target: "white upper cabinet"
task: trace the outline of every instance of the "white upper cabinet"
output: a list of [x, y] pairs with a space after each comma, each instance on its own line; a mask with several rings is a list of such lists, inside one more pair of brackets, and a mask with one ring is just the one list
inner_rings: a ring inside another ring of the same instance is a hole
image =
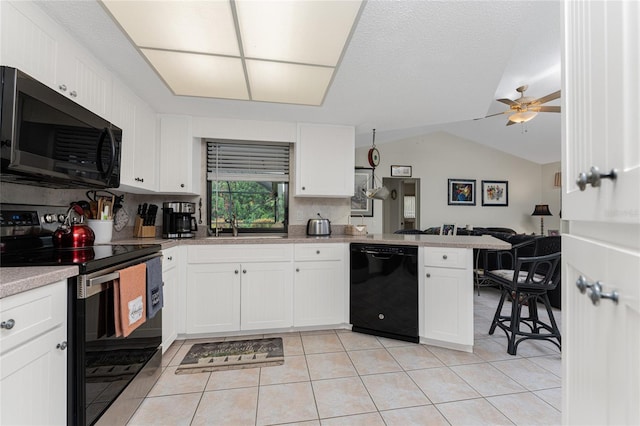
[[[636, 2], [570, 2], [565, 11], [564, 82], [562, 97], [562, 106], [564, 125], [563, 162], [563, 219], [636, 224], [640, 222], [640, 124], [637, 113], [640, 109], [640, 56], [638, 52], [639, 38], [637, 24], [640, 12]], [[603, 177], [598, 183], [591, 171], [596, 166], [601, 174], [609, 174], [613, 168], [618, 173], [615, 181]], [[582, 192], [577, 181], [582, 172], [583, 179], [588, 180]], [[601, 34], [601, 38], [592, 35]]]
[[300, 123], [298, 127], [295, 148], [296, 167], [295, 172], [295, 196], [304, 197], [352, 197], [354, 192], [355, 136], [355, 128], [348, 126], [326, 125]]
[[110, 119], [111, 93], [111, 74], [87, 52], [77, 44], [39, 8], [30, 2], [9, 2], [3, 1], [1, 5], [2, 25], [1, 29], [2, 39], [2, 55], [0, 59], [3, 65], [15, 67], [104, 118]]
[[203, 173], [200, 161], [200, 154], [201, 146], [200, 139], [193, 139], [192, 120], [190, 116], [174, 115], [160, 115], [160, 179], [159, 192], [170, 194], [199, 194], [201, 177]]
[[158, 173], [157, 164], [158, 153], [156, 137], [156, 115], [151, 108], [123, 85], [114, 81], [112, 96], [113, 123], [122, 129], [123, 133], [122, 140], [120, 190], [136, 193], [146, 193], [158, 190]]

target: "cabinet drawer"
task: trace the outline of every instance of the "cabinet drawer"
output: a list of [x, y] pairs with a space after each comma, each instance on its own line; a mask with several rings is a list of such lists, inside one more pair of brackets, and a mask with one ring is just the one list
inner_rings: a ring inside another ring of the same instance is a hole
[[59, 326], [65, 322], [67, 285], [66, 280], [57, 283], [41, 287], [8, 297], [1, 300], [0, 322], [15, 321], [12, 329], [0, 328], [0, 353], [4, 353], [47, 331]]
[[246, 262], [291, 261], [293, 254], [293, 244], [261, 244], [257, 245], [243, 244], [223, 244], [219, 245], [198, 245], [188, 246], [187, 262], [191, 264], [198, 263], [221, 263]]
[[311, 261], [334, 260], [344, 260], [344, 244], [329, 244], [295, 244], [294, 257], [296, 261]]
[[425, 266], [455, 268], [464, 269], [471, 266], [470, 262], [471, 258], [470, 252], [472, 251], [471, 249], [438, 247], [425, 247], [424, 256], [424, 260]]
[[163, 257], [162, 262], [162, 268], [163, 272], [167, 271], [177, 266], [178, 261], [177, 256], [178, 258], [178, 247], [162, 250]]

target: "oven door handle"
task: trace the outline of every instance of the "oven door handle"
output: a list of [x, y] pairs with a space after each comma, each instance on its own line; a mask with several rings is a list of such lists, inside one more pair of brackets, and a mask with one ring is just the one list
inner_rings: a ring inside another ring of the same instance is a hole
[[120, 277], [119, 272], [114, 272], [107, 274], [103, 275], [93, 278], [89, 279], [87, 283], [87, 287], [92, 287], [90, 286], [102, 284], [119, 278]]

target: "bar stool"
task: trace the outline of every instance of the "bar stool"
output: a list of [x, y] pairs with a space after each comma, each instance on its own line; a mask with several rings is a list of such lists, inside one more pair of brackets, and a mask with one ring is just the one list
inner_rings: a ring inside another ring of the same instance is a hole
[[[485, 271], [485, 276], [500, 286], [501, 290], [501, 297], [488, 334], [492, 335], [497, 327], [501, 328], [505, 333], [508, 339], [507, 353], [515, 356], [518, 344], [527, 339], [548, 340], [561, 349], [561, 336], [552, 311], [547, 292], [555, 288], [560, 278], [560, 264], [561, 252], [538, 256], [515, 258], [515, 266], [513, 270], [505, 269]], [[542, 302], [546, 309], [550, 324], [545, 323], [538, 317], [537, 302]], [[502, 310], [505, 300], [509, 300], [512, 304], [510, 315], [502, 315]], [[522, 306], [528, 306], [529, 316], [522, 317]], [[526, 325], [529, 330], [521, 330], [521, 325]]]

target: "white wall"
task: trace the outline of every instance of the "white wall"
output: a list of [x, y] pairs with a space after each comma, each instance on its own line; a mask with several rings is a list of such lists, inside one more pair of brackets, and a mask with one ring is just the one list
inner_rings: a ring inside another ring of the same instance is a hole
[[[512, 228], [520, 233], [528, 233], [539, 232], [539, 219], [531, 216], [535, 205], [542, 201], [542, 166], [537, 164], [444, 132], [434, 133], [393, 142], [377, 145], [381, 158], [380, 164], [376, 170], [376, 177], [390, 177], [390, 165], [412, 165], [412, 177], [420, 179], [420, 224], [421, 229], [448, 223], [455, 223], [462, 227], [468, 224], [481, 227], [491, 226]], [[476, 206], [450, 206], [447, 202], [448, 178], [476, 180]], [[508, 180], [508, 207], [481, 207], [481, 180]], [[370, 233], [382, 233], [382, 201], [374, 201], [374, 218], [365, 218]], [[356, 149], [356, 166], [368, 168], [367, 155], [369, 146]]]

